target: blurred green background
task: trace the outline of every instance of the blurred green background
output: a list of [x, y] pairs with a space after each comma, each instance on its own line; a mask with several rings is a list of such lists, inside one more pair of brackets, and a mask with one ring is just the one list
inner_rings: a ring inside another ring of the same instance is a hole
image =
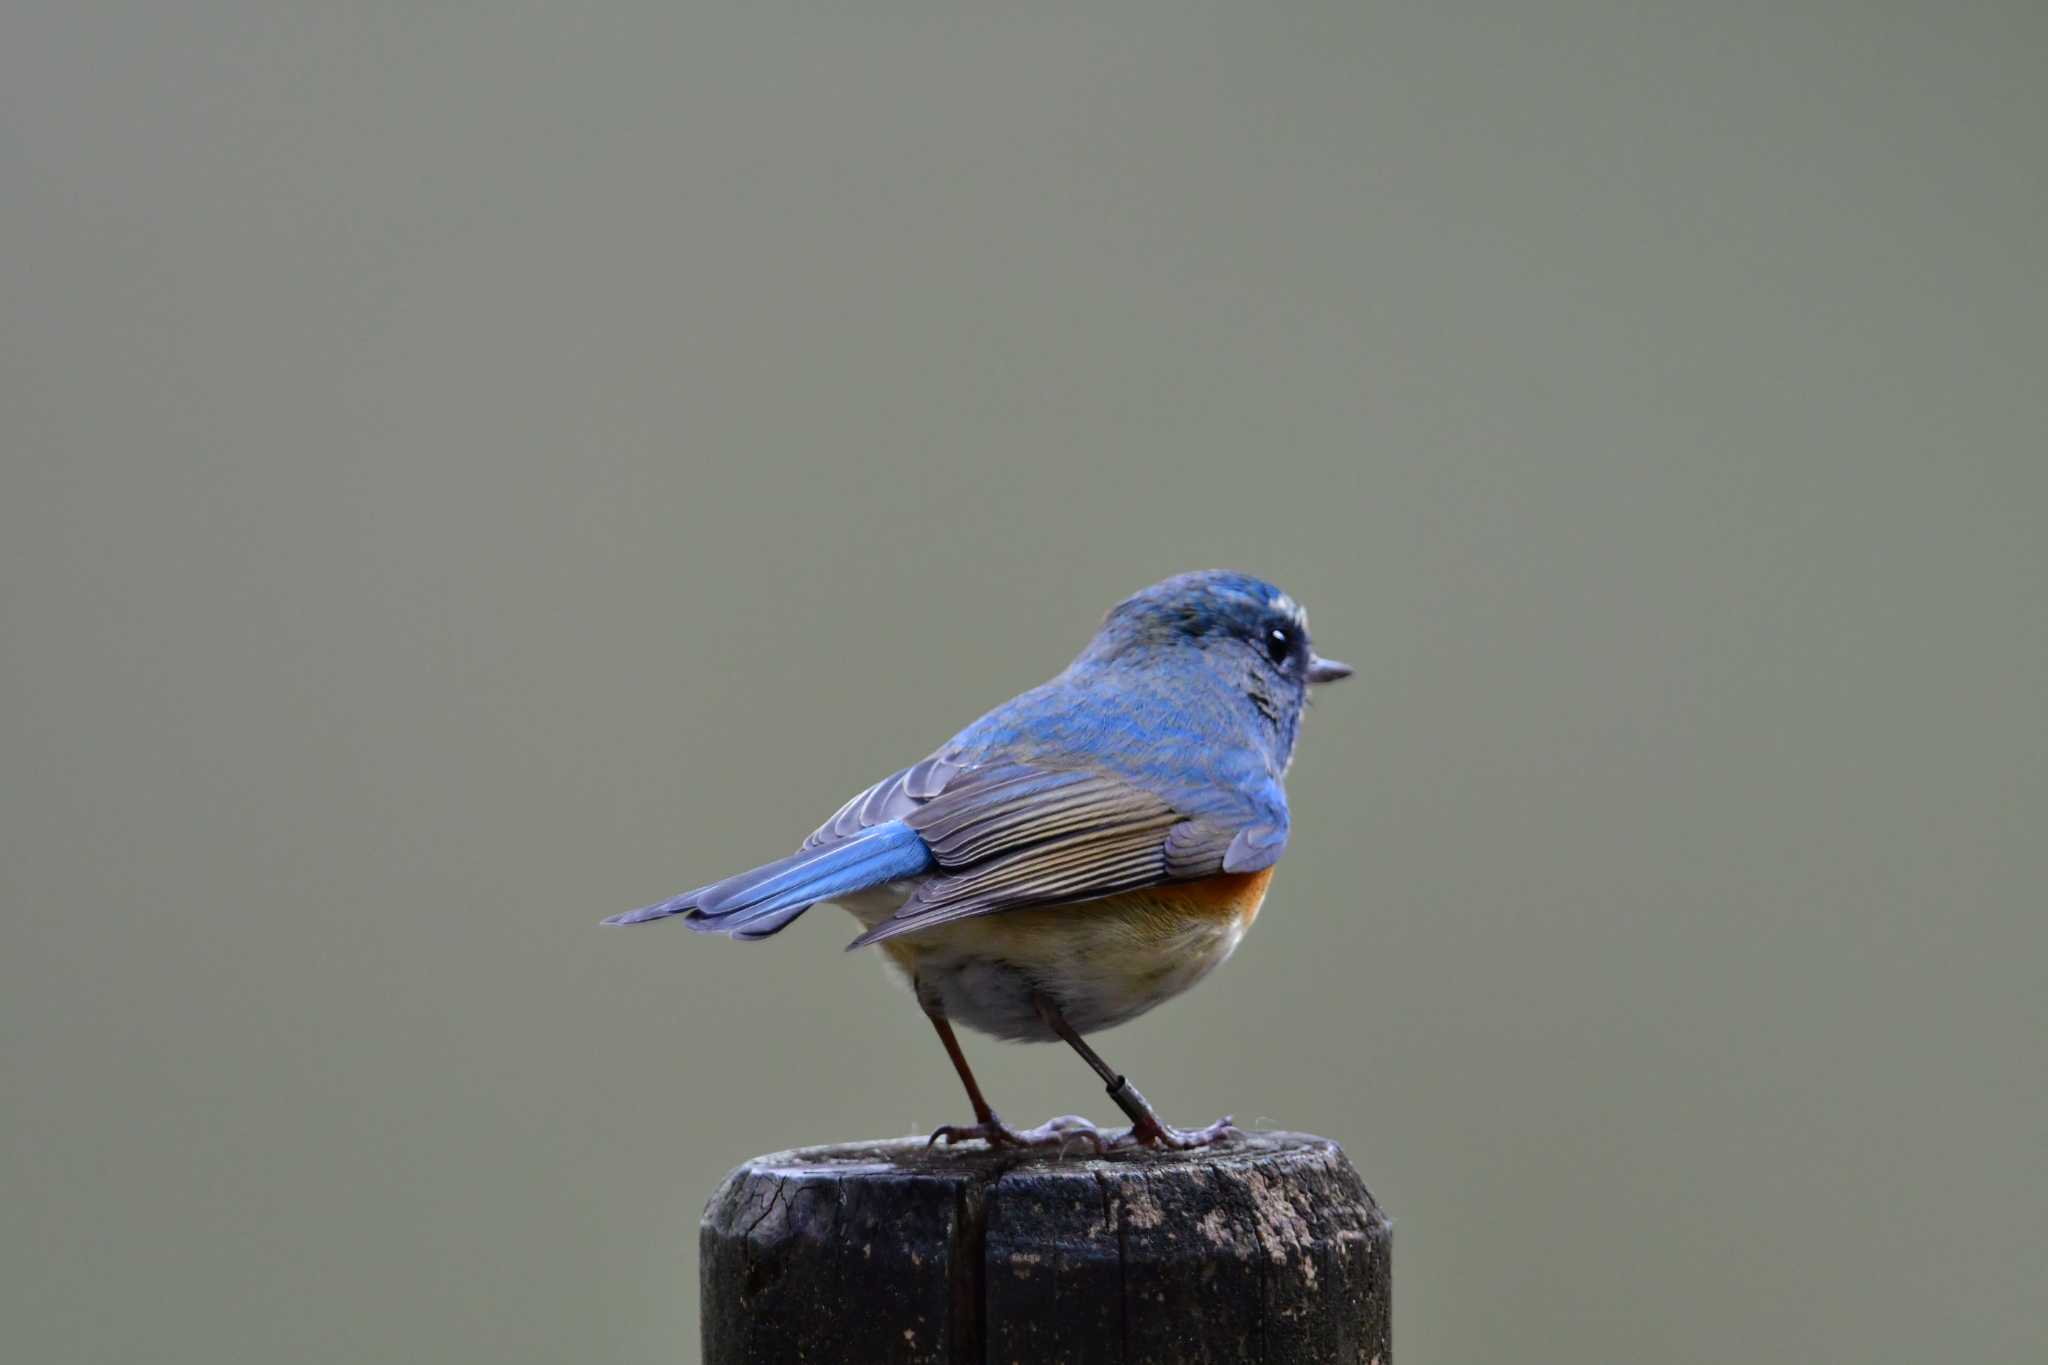
[[[695, 1357], [695, 1218], [722, 1171], [758, 1150], [924, 1129], [965, 1114], [930, 1029], [829, 910], [758, 946], [597, 919], [785, 851], [842, 799], [1065, 662], [1114, 599], [1173, 570], [1227, 564], [1268, 575], [1310, 605], [1319, 644], [1361, 673], [1319, 700], [1293, 773], [1294, 848], [1243, 951], [1204, 987], [1100, 1043], [1177, 1120], [1249, 1119], [1338, 1137], [1397, 1219], [1397, 1344], [1403, 1361], [2042, 1360], [2048, 1214], [2048, 534], [2048, 14], [2037, 4], [1111, 6], [303, 4], [9, 4], [0, 20], [0, 869], [1, 1347], [19, 1362], [664, 1361]], [[967, 1040], [999, 1108], [1019, 1120], [1110, 1107], [1071, 1055]]]

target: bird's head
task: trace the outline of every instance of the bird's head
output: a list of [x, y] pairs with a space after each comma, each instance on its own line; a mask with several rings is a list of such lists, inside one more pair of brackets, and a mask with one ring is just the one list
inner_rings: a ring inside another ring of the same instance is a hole
[[1284, 753], [1290, 749], [1310, 687], [1350, 676], [1351, 666], [1315, 654], [1304, 610], [1287, 593], [1256, 577], [1233, 571], [1211, 570], [1181, 574], [1146, 588], [1113, 607], [1076, 665], [1148, 665], [1195, 661], [1242, 692], [1248, 703], [1276, 727]]

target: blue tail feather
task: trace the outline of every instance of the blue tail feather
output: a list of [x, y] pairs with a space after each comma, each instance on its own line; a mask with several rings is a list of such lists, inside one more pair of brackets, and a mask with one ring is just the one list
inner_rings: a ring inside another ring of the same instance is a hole
[[813, 904], [927, 871], [935, 864], [921, 836], [900, 821], [890, 821], [838, 842], [811, 848], [650, 906], [609, 917], [605, 924], [635, 924], [681, 914], [695, 931], [726, 933], [741, 939], [763, 938], [779, 930]]

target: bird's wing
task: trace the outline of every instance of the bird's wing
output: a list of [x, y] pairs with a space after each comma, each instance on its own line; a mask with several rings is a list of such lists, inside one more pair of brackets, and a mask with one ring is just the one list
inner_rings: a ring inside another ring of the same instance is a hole
[[[923, 800], [888, 796], [896, 777], [877, 785], [859, 800], [877, 800], [877, 811], [917, 832], [937, 865], [894, 916], [849, 945], [858, 947], [947, 922], [1024, 906], [1088, 901], [1148, 886], [1270, 866], [1285, 848], [1285, 805], [1248, 802], [1176, 799], [1120, 776], [1089, 769], [1056, 769], [1033, 763], [998, 761], [975, 767], [956, 767], [936, 794]], [[892, 801], [911, 802], [900, 814]]]
[[1268, 867], [1283, 853], [1287, 834], [1286, 802], [1277, 781], [1210, 780], [1178, 787], [1137, 777], [991, 756], [979, 762], [951, 747], [860, 792], [808, 839], [798, 853], [607, 921], [629, 924], [680, 915], [695, 929], [757, 939], [779, 931], [811, 904], [893, 881], [922, 878], [898, 913], [854, 942], [860, 946], [933, 925], [1029, 905], [1083, 902], [1153, 885]]

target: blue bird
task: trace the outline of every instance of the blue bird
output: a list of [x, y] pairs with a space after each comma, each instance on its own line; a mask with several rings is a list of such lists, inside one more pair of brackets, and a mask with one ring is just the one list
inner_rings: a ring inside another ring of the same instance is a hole
[[[1352, 669], [1313, 652], [1304, 611], [1277, 587], [1239, 572], [1205, 571], [1171, 577], [1115, 605], [1083, 652], [1061, 674], [990, 711], [929, 756], [854, 796], [789, 856], [604, 922], [629, 925], [678, 916], [693, 929], [750, 941], [774, 935], [816, 903], [837, 902], [865, 926], [849, 949], [877, 945], [931, 1020], [966, 1090], [976, 1123], [941, 1127], [932, 1140], [980, 1139], [994, 1145], [1136, 1144], [1186, 1148], [1218, 1141], [1233, 1132], [1229, 1118], [1194, 1132], [1174, 1129], [1082, 1037], [1130, 1020], [1192, 986], [1229, 956], [1257, 914], [1290, 832], [1284, 781], [1311, 686], [1347, 677]], [[1097, 1073], [1133, 1127], [1111, 1138], [1073, 1115], [1022, 1132], [1004, 1124], [984, 1098], [951, 1027], [953, 1020], [1006, 1040], [1068, 1042]]]

